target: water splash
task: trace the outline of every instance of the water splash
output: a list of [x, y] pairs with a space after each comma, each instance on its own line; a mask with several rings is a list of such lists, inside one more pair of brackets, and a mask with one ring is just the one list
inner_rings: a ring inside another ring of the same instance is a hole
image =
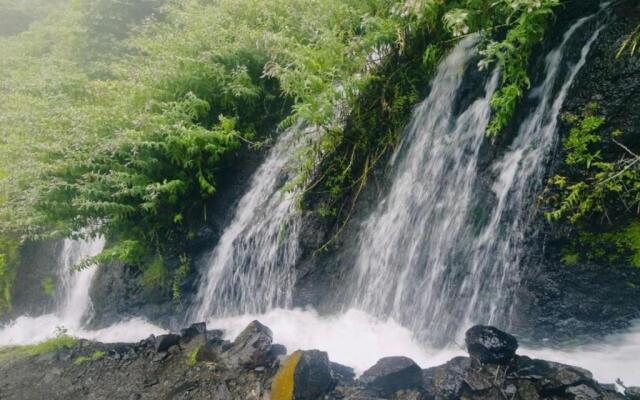
[[522, 238], [530, 212], [531, 196], [539, 190], [543, 178], [545, 162], [556, 141], [557, 119], [566, 95], [600, 31], [596, 31], [582, 49], [580, 61], [572, 65], [565, 55], [565, 49], [575, 33], [593, 17], [578, 20], [566, 33], [561, 44], [549, 54], [546, 60], [546, 79], [531, 95], [538, 105], [523, 123], [514, 142], [506, 155], [493, 166], [492, 202], [478, 198], [478, 187], [484, 184], [478, 170], [485, 130], [490, 118], [490, 100], [496, 88], [496, 74], [486, 84], [484, 94], [458, 115], [452, 113], [463, 79], [463, 71], [475, 54], [472, 39], [461, 42], [441, 65], [433, 82], [431, 94], [418, 108], [392, 161], [393, 175], [391, 187], [386, 197], [363, 225], [354, 282], [348, 289], [354, 293], [353, 305], [380, 317], [391, 317], [408, 327], [422, 339], [441, 346], [462, 335], [465, 328], [477, 322], [507, 326], [515, 287], [518, 282], [518, 267]]
[[[411, 358], [423, 368], [427, 368], [441, 365], [454, 357], [467, 355], [462, 342], [457, 346], [442, 348], [431, 347], [416, 340], [411, 331], [391, 319], [380, 319], [359, 310], [351, 309], [332, 317], [324, 317], [312, 310], [292, 310], [276, 309], [261, 315], [247, 315], [218, 319], [209, 319], [208, 326], [212, 328], [225, 328], [225, 338], [232, 340], [252, 321], [256, 319], [265, 324], [273, 330], [274, 342], [284, 344], [290, 353], [299, 349], [304, 350], [317, 349], [328, 352], [331, 361], [337, 362], [353, 367], [359, 375], [373, 365], [382, 357], [403, 355]], [[637, 373], [637, 361], [640, 357], [640, 323], [633, 330], [622, 335], [616, 335], [606, 338], [596, 345], [584, 346], [554, 350], [548, 349], [543, 350], [524, 348], [518, 350], [518, 354], [564, 363], [589, 369], [600, 382], [612, 383], [619, 377], [628, 385], [640, 385], [640, 378]]]
[[300, 222], [295, 203], [296, 193], [283, 191], [288, 175], [287, 167], [298, 149], [303, 145], [300, 127], [295, 127], [282, 134], [264, 162], [251, 179], [250, 187], [237, 206], [232, 222], [225, 230], [210, 258], [205, 275], [201, 281], [194, 307], [190, 313], [193, 320], [203, 320], [213, 315], [217, 316], [264, 312], [273, 308], [290, 306], [295, 278], [294, 266], [299, 257], [298, 237]]

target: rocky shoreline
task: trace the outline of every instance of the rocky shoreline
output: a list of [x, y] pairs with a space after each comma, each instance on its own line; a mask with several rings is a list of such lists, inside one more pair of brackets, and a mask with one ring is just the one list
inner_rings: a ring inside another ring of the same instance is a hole
[[135, 344], [105, 344], [82, 340], [42, 354], [7, 357], [7, 349], [0, 351], [0, 398], [8, 400], [19, 399], [113, 399], [136, 400], [142, 399], [289, 400], [339, 399], [352, 400], [403, 399], [411, 400], [442, 399], [514, 400], [553, 399], [640, 399], [640, 388], [627, 388], [625, 394], [618, 393], [614, 385], [595, 382], [590, 372], [580, 368], [516, 355], [518, 344], [514, 337], [493, 327], [477, 326], [467, 331], [465, 341], [470, 357], [457, 357], [438, 367], [422, 369], [411, 359], [404, 357], [383, 358], [357, 378], [352, 368], [329, 361], [327, 353], [315, 350], [288, 353], [286, 347], [273, 343], [272, 330], [255, 320], [232, 342], [223, 339], [223, 331], [207, 329], [205, 323], [195, 324], [177, 334], [154, 336]]

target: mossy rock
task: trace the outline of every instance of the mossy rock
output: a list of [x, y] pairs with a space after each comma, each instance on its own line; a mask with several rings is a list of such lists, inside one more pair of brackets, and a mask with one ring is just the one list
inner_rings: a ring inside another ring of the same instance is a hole
[[309, 400], [321, 398], [325, 394], [331, 391], [335, 386], [335, 380], [332, 375], [327, 353], [316, 350], [309, 351], [296, 351], [282, 364], [272, 383], [271, 400]]
[[271, 400], [293, 400], [294, 392], [294, 384], [295, 370], [302, 355], [302, 351], [296, 351], [284, 361], [273, 380], [271, 394]]

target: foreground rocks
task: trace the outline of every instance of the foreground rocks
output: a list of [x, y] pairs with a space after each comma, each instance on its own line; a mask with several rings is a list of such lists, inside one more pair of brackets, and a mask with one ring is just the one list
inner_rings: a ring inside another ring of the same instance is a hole
[[353, 369], [330, 361], [327, 353], [318, 350], [296, 351], [287, 356], [286, 347], [273, 343], [273, 335], [266, 326], [254, 321], [232, 342], [223, 339], [222, 331], [211, 331], [202, 323], [182, 330], [180, 335], [172, 334], [149, 338], [136, 344], [106, 344], [84, 341], [51, 353], [4, 359], [0, 350], [0, 399], [164, 399], [269, 400], [358, 400], [403, 399], [410, 400], [445, 399], [511, 400], [564, 399], [578, 400], [601, 399], [638, 399], [640, 388], [626, 388], [626, 396], [616, 392], [614, 385], [604, 385], [594, 381], [590, 372], [579, 368], [516, 355], [517, 339], [493, 327], [477, 326], [466, 332], [466, 343], [471, 357], [457, 357], [443, 365], [422, 370], [412, 359], [400, 356], [383, 358], [356, 379]]

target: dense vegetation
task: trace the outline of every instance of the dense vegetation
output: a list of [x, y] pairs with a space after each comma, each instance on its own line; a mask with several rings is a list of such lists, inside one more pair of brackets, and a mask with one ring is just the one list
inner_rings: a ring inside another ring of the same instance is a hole
[[623, 263], [628, 262], [640, 268], [640, 221], [636, 218], [640, 211], [640, 157], [632, 149], [637, 142], [620, 130], [607, 126], [606, 120], [600, 113], [598, 104], [590, 103], [580, 116], [570, 114], [564, 115], [564, 121], [573, 126], [563, 144], [565, 155], [563, 171], [550, 179], [546, 194], [547, 201], [552, 205], [552, 209], [546, 213], [548, 219], [553, 222], [566, 221], [575, 227], [578, 233], [564, 250], [564, 262], [569, 265], [577, 264], [580, 260], [609, 263]]
[[[219, 182], [238, 151], [245, 151], [268, 139], [278, 125], [282, 129], [298, 121], [319, 128], [322, 134], [297, 157], [298, 177], [289, 187], [330, 192], [330, 198], [319, 207], [321, 213], [347, 219], [351, 210], [337, 207], [346, 196], [357, 198], [373, 166], [396, 142], [413, 106], [418, 102], [441, 56], [460, 38], [480, 31], [481, 68], [502, 68], [502, 84], [493, 101], [494, 117], [487, 135], [496, 136], [510, 120], [517, 104], [529, 86], [527, 71], [530, 54], [542, 38], [560, 0], [183, 0], [163, 4], [162, 0], [72, 0], [49, 3], [43, 0], [37, 14], [28, 15], [28, 21], [1, 34], [0, 41], [0, 126], [3, 134], [0, 144], [0, 312], [9, 306], [16, 247], [27, 238], [79, 235], [106, 235], [109, 245], [98, 261], [121, 259], [146, 271], [144, 282], [164, 286], [178, 293], [187, 258], [167, 272], [165, 258], [184, 254], [184, 246], [208, 218], [207, 205], [219, 189]], [[9, 9], [15, 2], [1, 0], [0, 8]]]

